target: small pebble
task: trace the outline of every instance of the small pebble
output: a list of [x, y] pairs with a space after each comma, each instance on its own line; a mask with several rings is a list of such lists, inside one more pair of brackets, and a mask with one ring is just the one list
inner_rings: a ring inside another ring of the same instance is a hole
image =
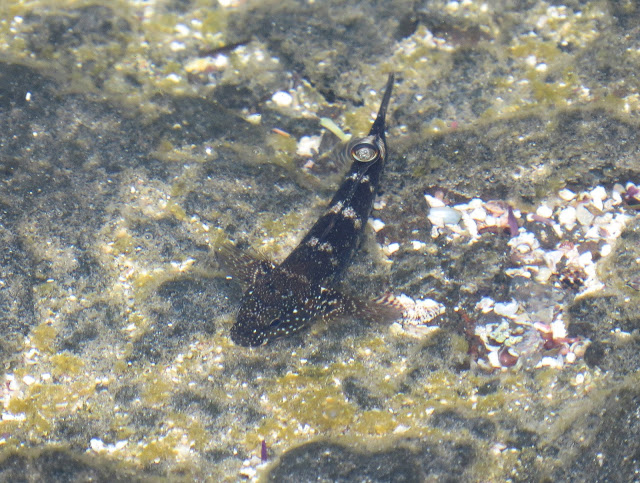
[[604, 187], [600, 186], [598, 186], [589, 192], [591, 199], [603, 201], [607, 198], [607, 193]]
[[29, 375], [25, 375], [22, 379], [22, 380], [27, 386], [31, 385], [35, 382], [35, 378], [33, 376]]
[[457, 210], [453, 208], [447, 207], [432, 207], [429, 212], [428, 218], [430, 222], [437, 226], [441, 226], [445, 224], [457, 224], [460, 220], [462, 218], [462, 214]]
[[506, 303], [496, 303], [493, 310], [497, 314], [509, 318], [514, 318], [518, 309], [518, 302], [513, 301]]
[[576, 221], [576, 208], [569, 206], [561, 211], [558, 216], [558, 220], [560, 224], [570, 229], [575, 225]]
[[320, 145], [321, 140], [321, 136], [302, 136], [297, 145], [296, 153], [301, 156], [310, 157], [317, 153]]
[[579, 223], [584, 226], [590, 225], [595, 217], [586, 207], [584, 204], [579, 204], [576, 210], [576, 218]]
[[391, 255], [399, 250], [400, 246], [399, 243], [392, 243], [384, 247], [384, 251], [387, 255]]
[[546, 205], [542, 205], [537, 208], [536, 213], [538, 215], [545, 218], [551, 218], [553, 214], [553, 210], [548, 206]]
[[558, 192], [559, 197], [565, 201], [570, 201], [574, 199], [575, 199], [576, 195], [575, 193], [568, 189], [563, 189]]
[[377, 219], [371, 219], [369, 222], [371, 226], [376, 233], [380, 231], [385, 227], [385, 223], [381, 220]]
[[443, 207], [445, 206], [444, 202], [440, 199], [435, 197], [428, 194], [425, 194], [424, 196], [428, 204], [431, 208]]
[[277, 91], [279, 92], [274, 93], [272, 97], [272, 101], [279, 107], [288, 107], [292, 105], [293, 101], [293, 97], [287, 92], [281, 91]]

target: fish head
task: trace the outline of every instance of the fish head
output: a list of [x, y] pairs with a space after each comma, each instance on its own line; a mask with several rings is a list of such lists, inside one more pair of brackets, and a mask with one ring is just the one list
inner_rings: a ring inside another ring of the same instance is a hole
[[391, 74], [388, 79], [382, 101], [375, 120], [368, 135], [351, 141], [347, 147], [347, 154], [360, 178], [373, 166], [377, 164], [384, 164], [387, 157], [387, 149], [385, 133], [386, 127], [386, 115], [391, 95], [395, 75]]

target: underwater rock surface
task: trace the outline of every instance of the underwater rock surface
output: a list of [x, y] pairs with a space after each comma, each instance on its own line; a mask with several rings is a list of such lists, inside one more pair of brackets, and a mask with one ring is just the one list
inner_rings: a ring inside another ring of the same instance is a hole
[[[638, 469], [638, 388], [640, 363], [640, 222], [638, 216], [640, 91], [634, 77], [640, 67], [639, 9], [631, 2], [418, 2], [405, 0], [371, 3], [224, 0], [204, 7], [201, 2], [121, 2], [107, 7], [90, 2], [4, 2], [0, 7], [0, 315], [0, 479], [59, 481], [228, 481], [265, 479], [270, 481], [363, 480], [522, 481], [552, 479], [633, 479]], [[345, 275], [341, 289], [370, 299], [389, 293], [415, 301], [431, 299], [445, 308], [430, 324], [438, 329], [412, 333], [371, 322], [344, 320], [317, 323], [307, 332], [252, 351], [234, 345], [228, 336], [243, 288], [222, 273], [210, 254], [229, 239], [281, 262], [322, 212], [343, 172], [327, 155], [339, 140], [327, 120], [355, 135], [368, 129], [388, 72], [397, 73], [389, 114], [389, 160], [364, 244]], [[442, 203], [454, 224], [433, 222], [425, 195]]]

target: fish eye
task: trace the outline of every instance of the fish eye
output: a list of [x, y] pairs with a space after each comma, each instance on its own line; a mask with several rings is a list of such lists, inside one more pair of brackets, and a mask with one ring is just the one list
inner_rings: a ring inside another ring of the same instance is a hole
[[353, 146], [351, 150], [351, 157], [355, 160], [364, 163], [368, 163], [374, 161], [379, 158], [380, 154], [379, 148], [375, 145], [371, 143], [367, 142], [361, 142]]
[[278, 327], [281, 323], [281, 319], [277, 318], [273, 320], [272, 321], [269, 325], [269, 328], [274, 328]]

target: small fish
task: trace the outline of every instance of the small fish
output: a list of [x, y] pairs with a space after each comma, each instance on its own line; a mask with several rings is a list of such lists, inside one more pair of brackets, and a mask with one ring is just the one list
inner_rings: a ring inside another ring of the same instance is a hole
[[319, 218], [300, 243], [279, 266], [268, 260], [237, 252], [235, 248], [227, 245], [220, 250], [220, 261], [234, 276], [248, 283], [249, 287], [243, 295], [236, 321], [231, 330], [231, 338], [237, 345], [256, 347], [295, 333], [306, 327], [314, 320], [348, 314], [364, 318], [391, 319], [400, 315], [400, 311], [391, 305], [365, 301], [342, 293], [334, 288], [335, 282], [351, 260], [358, 246], [369, 216], [387, 157], [387, 147], [385, 137], [385, 119], [394, 80], [392, 73], [388, 80], [378, 114], [367, 136], [350, 141], [342, 154], [351, 162], [350, 168], [323, 215]]

